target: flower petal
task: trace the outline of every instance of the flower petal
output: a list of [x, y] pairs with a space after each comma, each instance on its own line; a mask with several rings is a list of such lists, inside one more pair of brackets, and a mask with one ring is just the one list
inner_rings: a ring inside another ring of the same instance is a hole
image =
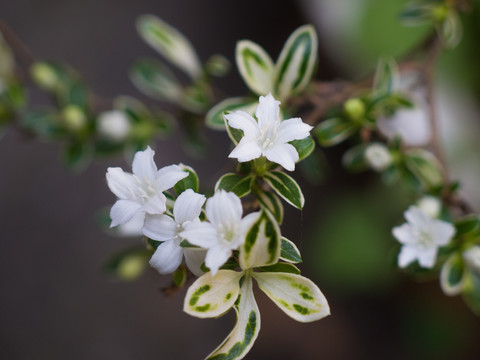
[[410, 246], [403, 246], [398, 256], [398, 265], [402, 268], [404, 268], [412, 262], [417, 258], [417, 252], [415, 248]]
[[445, 221], [439, 220], [432, 220], [432, 230], [436, 245], [441, 246], [447, 245], [456, 232], [455, 228], [452, 224]]
[[294, 146], [288, 144], [279, 144], [270, 149], [266, 150], [264, 153], [267, 159], [280, 165], [287, 170], [292, 171], [295, 169], [295, 163], [299, 158], [298, 153]]
[[434, 265], [436, 261], [438, 247], [430, 247], [425, 249], [417, 250], [416, 256], [420, 265], [425, 268], [433, 268]]
[[392, 229], [392, 232], [394, 236], [400, 243], [405, 244], [412, 244], [416, 243], [416, 239], [412, 233], [412, 227], [409, 223], [405, 223], [401, 225]]
[[276, 121], [280, 121], [279, 113], [279, 109], [280, 101], [275, 100], [273, 96], [272, 96], [270, 92], [267, 96], [260, 96], [259, 100], [259, 104], [256, 109], [255, 113], [258, 121], [259, 128], [263, 130], [264, 129], [270, 128], [274, 126]]
[[217, 273], [218, 269], [229, 259], [232, 253], [231, 248], [222, 244], [217, 244], [210, 248], [207, 252], [205, 260], [205, 264], [210, 270], [213, 276]]
[[255, 140], [248, 137], [244, 136], [237, 145], [232, 152], [227, 156], [230, 158], [237, 158], [239, 162], [246, 162], [258, 158], [262, 155], [262, 150], [258, 144]]
[[106, 175], [107, 183], [109, 188], [118, 198], [126, 200], [134, 200], [133, 189], [139, 187], [135, 180], [132, 174], [124, 172], [121, 168], [117, 167], [109, 167]]
[[281, 121], [277, 131], [277, 141], [281, 143], [286, 143], [295, 140], [300, 140], [306, 138], [309, 134], [313, 127], [303, 122], [301, 118], [293, 118], [287, 120]]
[[113, 227], [128, 222], [138, 212], [142, 210], [142, 205], [134, 201], [130, 200], [117, 200], [113, 206], [110, 212], [110, 216], [112, 220], [110, 227]]
[[166, 208], [166, 197], [162, 193], [158, 193], [148, 198], [144, 204], [144, 209], [146, 213], [151, 214], [161, 214], [165, 212]]
[[232, 128], [239, 129], [243, 131], [245, 137], [253, 138], [257, 138], [260, 132], [258, 124], [256, 120], [249, 114], [244, 111], [238, 111], [232, 112], [225, 115], [225, 117], [228, 121], [228, 123]]
[[143, 211], [137, 213], [127, 222], [117, 227], [118, 234], [121, 236], [130, 237], [138, 237], [142, 235], [142, 231], [141, 231], [145, 221], [145, 214]]
[[195, 193], [192, 189], [188, 189], [181, 193], [175, 202], [173, 210], [175, 220], [178, 224], [182, 224], [187, 221], [192, 221], [196, 219], [200, 216], [201, 209], [206, 199], [204, 195], [199, 194]]
[[179, 233], [179, 236], [187, 240], [192, 244], [205, 248], [209, 248], [213, 246], [218, 243], [217, 230], [215, 226], [207, 222], [193, 222], [186, 224], [185, 229]]
[[155, 183], [157, 191], [162, 192], [171, 188], [179, 181], [189, 175], [188, 171], [183, 171], [181, 167], [177, 165], [170, 165], [162, 168], [157, 172], [156, 179]]
[[183, 248], [178, 245], [175, 241], [171, 240], [163, 243], [159, 245], [149, 262], [151, 266], [158, 270], [159, 274], [166, 274], [173, 273], [177, 269], [181, 262], [183, 257]]
[[404, 215], [408, 222], [414, 226], [414, 227], [421, 228], [425, 228], [430, 227], [430, 224], [431, 218], [417, 206], [410, 206], [407, 211], [405, 211]]
[[224, 225], [230, 227], [233, 225], [240, 223], [243, 210], [241, 200], [232, 192], [227, 192], [224, 190], [219, 190], [214, 195], [214, 196], [208, 199], [206, 205], [206, 213], [207, 217], [215, 226]]
[[157, 168], [153, 158], [155, 153], [152, 149], [148, 146], [146, 150], [137, 152], [134, 157], [132, 164], [132, 168], [133, 174], [142, 179], [147, 179], [153, 182], [155, 180], [155, 176], [157, 171]]
[[199, 277], [205, 273], [201, 270], [201, 266], [205, 260], [205, 258], [207, 251], [200, 249], [189, 248], [185, 248], [184, 250], [185, 262], [187, 266], [193, 274]]
[[166, 215], [146, 215], [144, 225], [142, 229], [142, 233], [146, 236], [154, 240], [161, 241], [165, 241], [172, 240], [176, 235], [176, 224], [173, 219]]

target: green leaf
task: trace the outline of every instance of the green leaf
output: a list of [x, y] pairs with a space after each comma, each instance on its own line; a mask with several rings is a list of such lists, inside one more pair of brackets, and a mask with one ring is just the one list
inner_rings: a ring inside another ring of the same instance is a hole
[[466, 274], [463, 287], [463, 297], [468, 306], [470, 307], [473, 312], [480, 316], [480, 274], [476, 272], [470, 272]]
[[58, 115], [49, 110], [31, 112], [24, 115], [20, 120], [22, 126], [38, 135], [46, 138], [57, 139], [61, 137], [66, 135], [66, 131], [60, 123]]
[[234, 307], [237, 317], [237, 321], [234, 328], [227, 337], [207, 358], [207, 360], [235, 360], [244, 358], [250, 350], [258, 336], [261, 323], [259, 310], [253, 294], [252, 283], [252, 279], [247, 275], [242, 285], [238, 302]]
[[230, 126], [229, 125], [227, 120], [224, 116], [224, 121], [227, 132], [228, 135], [234, 144], [237, 145], [240, 141], [243, 136], [243, 131], [238, 129], [233, 128]]
[[186, 110], [199, 114], [204, 114], [206, 110], [210, 107], [213, 100], [213, 94], [211, 88], [207, 82], [203, 81], [198, 81], [190, 86], [189, 86], [184, 89], [183, 96], [179, 104]]
[[299, 158], [298, 162], [306, 158], [314, 151], [315, 147], [315, 143], [312, 137], [310, 136], [309, 136], [301, 140], [295, 140], [290, 142], [290, 144], [294, 146], [298, 152]]
[[303, 208], [305, 200], [302, 192], [299, 186], [293, 178], [283, 172], [279, 171], [270, 171], [265, 173], [263, 177], [266, 182], [270, 185], [275, 192], [287, 202], [292, 205], [299, 209]]
[[456, 47], [461, 41], [463, 32], [461, 19], [458, 14], [455, 10], [449, 9], [448, 13], [444, 20], [438, 28], [438, 33], [440, 37], [445, 48], [452, 49]]
[[282, 237], [281, 242], [281, 250], [280, 259], [286, 261], [290, 263], [300, 263], [302, 262], [302, 258], [300, 252], [295, 244], [291, 241], [284, 237]]
[[355, 146], [346, 151], [342, 158], [342, 162], [345, 168], [353, 172], [360, 172], [368, 169], [368, 165], [365, 159], [365, 151], [369, 144], [362, 144]]
[[64, 162], [70, 167], [74, 169], [80, 169], [88, 163], [91, 157], [93, 148], [92, 150], [90, 144], [83, 142], [73, 142], [68, 144], [64, 151], [63, 156]]
[[392, 93], [398, 86], [399, 78], [399, 72], [397, 64], [393, 58], [388, 58], [384, 57], [379, 59], [374, 79], [373, 91], [376, 96], [384, 95], [388, 95]]
[[310, 280], [297, 274], [281, 273], [268, 273], [256, 272], [251, 275], [257, 280], [259, 288], [283, 311], [289, 316], [300, 322], [310, 322], [318, 320], [330, 314], [328, 302], [318, 287]]
[[480, 219], [477, 215], [473, 215], [473, 214], [464, 217], [460, 219], [456, 220], [454, 224], [456, 228], [456, 235], [458, 236], [467, 234], [475, 230], [480, 224]]
[[137, 20], [136, 24], [137, 30], [144, 41], [179, 68], [184, 71], [193, 79], [198, 78], [202, 72], [201, 64], [196, 53], [188, 39], [176, 29], [153, 15], [142, 15]]
[[342, 118], [331, 118], [320, 123], [314, 130], [314, 134], [318, 140], [319, 144], [326, 147], [335, 145], [341, 142], [349, 137], [356, 132], [357, 126], [352, 122], [346, 119]]
[[263, 191], [262, 189], [258, 188], [256, 191], [257, 198], [262, 208], [269, 211], [274, 217], [276, 221], [280, 224], [283, 222], [284, 213], [284, 209], [282, 204], [280, 200], [273, 192], [267, 191]]
[[275, 68], [273, 61], [261, 46], [249, 40], [242, 40], [237, 43], [236, 50], [236, 62], [240, 73], [247, 86], [254, 92], [259, 95], [266, 95], [273, 91], [273, 79]]
[[183, 264], [179, 266], [179, 267], [172, 275], [172, 279], [175, 286], [180, 287], [178, 288], [183, 287], [187, 279], [187, 272], [186, 268]]
[[430, 4], [426, 4], [423, 2], [410, 2], [400, 14], [399, 17], [402, 23], [406, 25], [414, 26], [421, 25], [426, 23], [430, 20], [432, 7]]
[[206, 125], [210, 128], [214, 130], [226, 130], [225, 125], [224, 114], [230, 111], [242, 110], [252, 115], [258, 103], [253, 102], [251, 98], [241, 97], [237, 97], [235, 98], [228, 98], [217, 104], [208, 111], [206, 115]]
[[79, 81], [74, 81], [69, 83], [66, 91], [65, 98], [65, 104], [72, 105], [76, 105], [86, 111], [89, 107], [89, 98], [88, 100], [89, 95], [87, 87]]
[[239, 281], [243, 274], [242, 272], [237, 272], [229, 270], [219, 270], [214, 277], [210, 272], [206, 273], [196, 280], [189, 288], [185, 297], [184, 306], [183, 310], [189, 315], [201, 318], [210, 318], [220, 316], [231, 308], [237, 299], [240, 291]]
[[178, 182], [174, 185], [174, 191], [179, 195], [188, 189], [192, 189], [194, 192], [198, 193], [199, 189], [199, 181], [198, 176], [193, 168], [190, 167], [182, 164], [180, 164], [180, 168], [181, 167], [183, 171], [187, 172], [189, 175]]
[[147, 249], [143, 246], [138, 246], [122, 251], [112, 257], [106, 264], [105, 269], [108, 273], [124, 281], [131, 281], [136, 279], [144, 273], [148, 265], [148, 262], [152, 254], [152, 251]]
[[151, 117], [152, 115], [148, 108], [141, 102], [139, 100], [129, 96], [119, 96], [114, 99], [113, 104], [114, 109], [122, 111], [126, 113], [131, 120], [135, 123], [139, 123], [143, 121], [147, 117]]
[[259, 267], [256, 269], [262, 272], [276, 272], [287, 273], [300, 274], [300, 270], [294, 265], [289, 263], [283, 263], [279, 262], [279, 263], [273, 265], [261, 267]]
[[27, 101], [27, 90], [20, 82], [16, 81], [11, 81], [8, 85], [5, 91], [5, 95], [9, 103], [13, 108], [18, 109], [22, 108], [26, 105]]
[[235, 193], [238, 197], [242, 197], [250, 193], [252, 188], [253, 183], [256, 177], [253, 174], [246, 176], [233, 173], [227, 173], [220, 178], [217, 182], [215, 186], [215, 191], [222, 189]]
[[256, 267], [274, 264], [278, 261], [280, 255], [281, 235], [279, 227], [276, 221], [268, 211], [261, 211], [258, 215], [258, 213], [247, 215], [252, 217], [256, 216], [256, 218], [246, 233], [244, 244], [241, 246], [239, 256], [239, 262], [242, 269], [246, 270]]
[[156, 99], [177, 103], [181, 101], [183, 97], [183, 89], [173, 74], [165, 65], [158, 61], [153, 59], [144, 58], [136, 61], [130, 70], [130, 78], [137, 88], [144, 93]]
[[445, 294], [451, 296], [459, 294], [462, 290], [464, 277], [464, 264], [461, 254], [455, 253], [449, 257], [442, 267], [440, 275], [440, 284], [442, 289]]
[[444, 173], [443, 166], [432, 153], [422, 149], [412, 149], [405, 152], [405, 165], [422, 185], [425, 189], [430, 190], [443, 184], [444, 180]]
[[318, 42], [316, 34], [312, 25], [304, 25], [294, 31], [287, 40], [280, 54], [275, 67], [274, 86], [274, 90], [281, 101], [304, 90], [310, 81], [316, 64]]

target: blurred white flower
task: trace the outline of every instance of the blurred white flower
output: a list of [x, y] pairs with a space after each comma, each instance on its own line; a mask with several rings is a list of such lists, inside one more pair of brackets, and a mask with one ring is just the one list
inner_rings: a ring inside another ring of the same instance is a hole
[[97, 119], [97, 130], [100, 135], [107, 139], [119, 142], [125, 140], [128, 136], [131, 129], [131, 125], [129, 120], [125, 113], [121, 111], [117, 110], [112, 110], [100, 114]]
[[393, 234], [398, 241], [403, 245], [398, 258], [398, 265], [403, 268], [412, 262], [417, 259], [420, 265], [425, 268], [431, 268], [435, 265], [438, 249], [439, 247], [447, 245], [455, 233], [455, 229], [452, 224], [441, 220], [431, 218], [419, 208], [411, 205], [404, 215], [408, 222], [393, 229]]
[[442, 208], [442, 204], [441, 200], [437, 197], [429, 195], [425, 195], [417, 201], [417, 206], [425, 213], [430, 217], [433, 218], [438, 218], [440, 214]]
[[389, 150], [385, 145], [378, 143], [372, 143], [366, 148], [365, 153], [365, 158], [370, 167], [376, 171], [380, 172], [386, 169], [392, 162], [392, 157]]
[[237, 158], [239, 162], [246, 162], [264, 156], [269, 160], [282, 166], [287, 170], [293, 171], [295, 167], [295, 163], [299, 158], [298, 152], [294, 146], [288, 143], [291, 141], [303, 139], [307, 137], [312, 127], [302, 122], [300, 118], [287, 119], [282, 121], [279, 114], [280, 110], [279, 108], [280, 102], [274, 99], [270, 93], [266, 96], [260, 96], [259, 103], [255, 113], [257, 121], [249, 114], [243, 111], [236, 111], [225, 115], [229, 125], [233, 128], [243, 130], [244, 136], [229, 156], [231, 158]]

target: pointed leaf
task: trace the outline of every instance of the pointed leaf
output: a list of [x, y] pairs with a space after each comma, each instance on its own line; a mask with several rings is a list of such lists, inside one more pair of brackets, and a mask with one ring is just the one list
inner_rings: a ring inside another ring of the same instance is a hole
[[469, 215], [455, 221], [456, 233], [457, 236], [466, 234], [471, 232], [477, 228], [480, 224], [480, 218], [476, 215]]
[[216, 105], [210, 109], [206, 115], [206, 125], [210, 128], [214, 130], [225, 130], [224, 114], [231, 111], [241, 110], [253, 114], [255, 110], [257, 103], [250, 98], [242, 97], [238, 97], [234, 98], [229, 98], [224, 100]]
[[295, 147], [298, 153], [299, 157], [298, 162], [306, 158], [312, 153], [315, 148], [315, 143], [311, 136], [309, 136], [301, 140], [295, 140], [289, 143], [291, 144]]
[[330, 314], [329, 306], [326, 299], [320, 290], [311, 280], [296, 274], [278, 273], [262, 273], [256, 272], [251, 275], [257, 280], [260, 289], [271, 299], [288, 315], [294, 319], [301, 322], [309, 322], [318, 320]]
[[291, 241], [284, 237], [282, 237], [281, 242], [281, 250], [280, 259], [291, 263], [300, 263], [302, 262], [302, 258], [300, 252], [295, 244]]
[[281, 236], [279, 227], [276, 221], [268, 211], [262, 211], [257, 220], [246, 233], [245, 241], [243, 245], [240, 249], [239, 259], [241, 268], [244, 270], [260, 266], [264, 266], [274, 264], [278, 261], [280, 255], [281, 243]]
[[398, 86], [399, 78], [399, 72], [397, 64], [393, 58], [386, 58], [384, 57], [379, 60], [376, 71], [374, 79], [373, 90], [376, 96], [386, 95], [390, 95]]
[[215, 191], [222, 189], [231, 192], [235, 193], [238, 197], [242, 197], [250, 193], [252, 188], [253, 183], [255, 179], [254, 174], [246, 176], [233, 173], [227, 173], [220, 178], [217, 182], [215, 186]]
[[262, 208], [268, 210], [275, 218], [280, 225], [283, 221], [284, 213], [284, 209], [282, 204], [279, 198], [272, 192], [268, 191], [264, 191], [261, 189], [257, 189], [256, 195], [259, 202]]
[[186, 268], [183, 264], [179, 266], [179, 267], [172, 275], [172, 279], [175, 286], [179, 287], [183, 287], [187, 279], [187, 272]]
[[324, 121], [319, 124], [314, 130], [314, 134], [321, 145], [326, 147], [335, 145], [341, 142], [351, 136], [357, 129], [354, 123], [346, 119], [342, 118], [333, 118]]
[[274, 86], [275, 92], [281, 100], [285, 99], [292, 95], [300, 93], [306, 87], [310, 81], [316, 64], [318, 40], [314, 29], [312, 25], [303, 25], [293, 32], [287, 40], [281, 52], [275, 68]]
[[248, 40], [242, 40], [237, 43], [236, 50], [236, 61], [239, 72], [249, 88], [258, 95], [266, 95], [273, 90], [274, 63], [270, 57], [260, 45]]
[[243, 131], [238, 129], [232, 128], [228, 123], [228, 122], [224, 116], [224, 122], [227, 132], [228, 135], [232, 141], [235, 145], [238, 145], [243, 136]]
[[191, 285], [187, 292], [184, 303], [184, 311], [190, 315], [201, 318], [208, 318], [220, 316], [231, 308], [234, 304], [239, 294], [240, 290], [239, 281], [244, 273], [228, 270], [219, 270], [214, 277], [210, 272], [204, 274]]
[[178, 67], [189, 75], [192, 79], [196, 79], [201, 73], [201, 64], [196, 53], [188, 39], [176, 29], [153, 15], [143, 15], [138, 18], [136, 24], [137, 30], [142, 38], [153, 48]]
[[464, 277], [464, 263], [462, 258], [459, 254], [455, 253], [449, 257], [442, 267], [440, 275], [440, 284], [442, 289], [445, 294], [451, 296], [459, 294], [462, 290]]
[[181, 169], [189, 174], [187, 177], [186, 177], [177, 182], [174, 186], [174, 191], [179, 195], [188, 189], [192, 189], [194, 192], [198, 193], [199, 189], [199, 181], [198, 176], [193, 168], [190, 167], [183, 164], [180, 164]]
[[426, 189], [431, 189], [442, 185], [444, 181], [444, 173], [443, 166], [433, 154], [423, 149], [410, 149], [405, 154], [405, 165], [422, 185]]
[[462, 38], [463, 32], [462, 23], [460, 18], [458, 14], [455, 10], [450, 9], [443, 22], [438, 29], [438, 33], [440, 37], [445, 48], [449, 49], [453, 49], [458, 45]]
[[350, 171], [355, 172], [360, 172], [368, 169], [368, 165], [365, 159], [365, 152], [366, 148], [371, 144], [368, 143], [366, 144], [362, 144], [355, 146], [351, 148], [345, 152], [342, 158], [342, 162], [345, 168]]
[[251, 277], [246, 277], [242, 285], [238, 302], [234, 307], [237, 317], [237, 321], [235, 327], [219, 347], [207, 357], [207, 360], [239, 360], [244, 358], [250, 350], [254, 343], [259, 333], [261, 323], [259, 310], [253, 294], [252, 281]]
[[292, 205], [299, 209], [302, 209], [304, 205], [304, 197], [302, 192], [299, 186], [293, 178], [283, 172], [279, 171], [271, 171], [264, 174], [264, 179], [275, 191], [275, 192], [287, 202]]
[[300, 274], [300, 270], [294, 265], [289, 263], [284, 263], [280, 262], [278, 263], [273, 265], [261, 267], [259, 267], [256, 269], [262, 272], [276, 272], [287, 273]]

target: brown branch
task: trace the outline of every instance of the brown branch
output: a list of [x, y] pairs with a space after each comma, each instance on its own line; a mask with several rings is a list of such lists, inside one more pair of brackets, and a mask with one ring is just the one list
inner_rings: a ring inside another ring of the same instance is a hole
[[16, 35], [6, 23], [0, 20], [0, 31], [8, 45], [11, 47], [15, 55], [23, 62], [25, 66], [29, 67], [36, 62], [36, 59], [29, 49]]

